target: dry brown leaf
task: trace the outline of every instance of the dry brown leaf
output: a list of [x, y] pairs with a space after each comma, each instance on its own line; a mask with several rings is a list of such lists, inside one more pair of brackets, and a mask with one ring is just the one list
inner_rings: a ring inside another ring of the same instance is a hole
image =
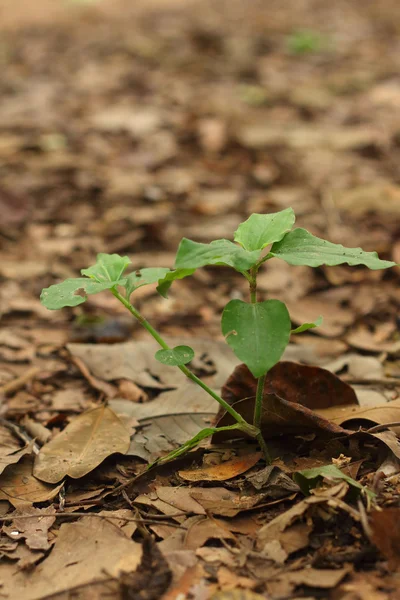
[[235, 539], [235, 537], [229, 530], [228, 526], [224, 522], [217, 519], [210, 520], [212, 519], [202, 517], [198, 517], [197, 521], [193, 522], [189, 527], [186, 534], [184, 544], [185, 549], [191, 550], [195, 550], [198, 548], [203, 546], [209, 539]]
[[35, 461], [34, 474], [39, 479], [48, 483], [57, 483], [67, 475], [75, 479], [82, 477], [94, 469], [106, 458], [115, 453], [125, 454], [129, 450], [130, 440], [129, 432], [111, 409], [104, 405], [86, 412], [76, 418], [58, 435], [41, 449]]
[[63, 484], [57, 486], [49, 485], [37, 479], [32, 473], [34, 460], [32, 456], [25, 456], [17, 464], [7, 467], [0, 477], [0, 500], [7, 500], [16, 508], [50, 500], [56, 496]]
[[37, 567], [33, 573], [18, 572], [11, 578], [6, 578], [7, 570], [7, 565], [0, 564], [0, 577], [3, 583], [2, 593], [18, 600], [36, 600], [40, 598], [55, 595], [60, 592], [112, 577], [117, 577], [121, 571], [131, 572], [135, 570], [140, 561], [142, 552], [141, 545], [132, 541], [113, 524], [105, 519], [93, 518], [88, 516], [75, 523], [66, 523], [61, 526], [55, 545], [50, 555]]
[[[320, 409], [314, 409], [318, 414], [333, 422], [350, 429], [355, 429], [361, 426], [364, 428], [369, 428], [375, 425], [382, 425], [389, 423], [400, 422], [400, 399], [375, 406], [339, 406]], [[392, 429], [396, 434], [400, 434], [400, 427], [393, 427]]]
[[239, 512], [252, 509], [255, 506], [262, 500], [262, 495], [244, 495], [221, 487], [222, 488], [190, 488], [190, 496], [203, 507], [205, 511], [215, 514], [228, 517], [235, 517]]
[[372, 512], [370, 516], [369, 523], [372, 532], [371, 537], [373, 542], [378, 548], [389, 562], [389, 568], [394, 570], [400, 568], [400, 535], [399, 528], [400, 508], [396, 507], [392, 507], [381, 510]]
[[210, 600], [265, 600], [265, 596], [248, 590], [240, 590], [236, 589], [238, 590], [220, 591], [211, 596]]
[[258, 452], [234, 458], [218, 465], [182, 471], [178, 471], [179, 476], [186, 481], [225, 481], [233, 478], [247, 471], [255, 465], [261, 457], [262, 453]]
[[135, 434], [132, 439], [127, 455], [140, 457], [148, 461], [152, 461], [172, 451], [192, 437], [193, 437], [202, 429], [209, 426], [214, 414], [200, 414], [175, 414], [146, 419], [142, 420]]
[[[48, 531], [55, 521], [55, 508], [52, 506], [44, 508], [25, 507], [14, 512], [10, 517], [14, 517], [11, 524], [3, 527], [3, 531], [12, 539], [17, 540], [25, 538], [27, 546], [32, 550], [47, 550], [51, 547], [48, 538]], [[19, 518], [22, 515], [32, 515], [32, 519], [24, 518]]]
[[351, 567], [345, 567], [333, 570], [325, 569], [316, 569], [307, 567], [298, 571], [285, 574], [285, 577], [292, 583], [296, 585], [302, 585], [325, 589], [330, 589], [336, 587], [344, 578], [351, 571]]
[[33, 453], [34, 441], [29, 442], [25, 447], [21, 448], [20, 447], [17, 441], [10, 431], [7, 427], [2, 426], [0, 430], [1, 439], [0, 440], [0, 447], [1, 451], [0, 458], [0, 475], [8, 465], [17, 463], [23, 456]]

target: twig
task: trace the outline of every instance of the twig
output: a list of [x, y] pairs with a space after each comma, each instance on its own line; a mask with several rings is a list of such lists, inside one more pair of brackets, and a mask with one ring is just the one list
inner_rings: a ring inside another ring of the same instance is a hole
[[[91, 517], [113, 520], [120, 520], [128, 522], [145, 523], [143, 524], [160, 525], [159, 521], [150, 519], [135, 518], [131, 517], [107, 515], [102, 515], [95, 513], [76, 512], [70, 513], [65, 513], [59, 512], [48, 515], [13, 515], [0, 517], [0, 522], [5, 522], [12, 521], [15, 519], [38, 519], [52, 517], [60, 518]], [[186, 530], [187, 528], [181, 525], [175, 523], [171, 523], [167, 525], [169, 526]]]
[[25, 373], [0, 387], [0, 394], [8, 395], [14, 392], [23, 387], [39, 373], [40, 369], [37, 367], [33, 367], [24, 372]]
[[391, 427], [400, 427], [400, 421], [396, 421], [398, 422], [393, 422], [384, 424], [380, 424], [373, 427], [367, 430], [366, 429], [366, 433], [377, 433]]

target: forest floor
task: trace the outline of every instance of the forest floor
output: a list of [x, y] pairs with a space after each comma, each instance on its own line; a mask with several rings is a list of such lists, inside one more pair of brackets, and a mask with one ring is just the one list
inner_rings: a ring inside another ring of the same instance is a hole
[[[39, 301], [41, 290], [94, 264], [98, 252], [127, 254], [135, 267], [173, 267], [176, 248], [182, 236], [206, 243], [219, 238], [232, 239], [235, 228], [251, 214], [294, 208], [298, 225], [333, 242], [378, 252], [381, 258], [400, 262], [400, 3], [394, 2], [279, 0], [153, 0], [138, 2], [10, 2], [0, 0], [0, 415], [0, 519], [0, 598], [7, 600], [71, 599], [214, 600], [298, 599], [377, 600], [399, 599], [400, 537], [400, 426], [383, 427], [400, 421], [400, 267], [381, 272], [344, 266], [310, 269], [273, 261], [259, 276], [259, 297], [284, 300], [296, 325], [324, 316], [323, 326], [295, 338], [269, 382], [293, 409], [279, 415], [281, 425], [263, 423], [275, 461], [268, 468], [254, 442], [216, 439], [179, 460], [147, 471], [146, 466], [215, 420], [218, 404], [154, 358], [155, 345], [113, 296], [103, 293], [74, 308], [50, 312]], [[134, 296], [137, 307], [173, 344], [188, 343], [197, 351], [191, 366], [197, 375], [232, 401], [254, 395], [254, 384], [241, 369], [224, 385], [239, 363], [224, 341], [220, 328], [221, 310], [231, 298], [247, 299], [246, 285], [232, 271], [208, 267], [173, 285], [167, 300], [158, 295], [154, 286], [141, 287]], [[295, 414], [304, 405], [322, 417], [311, 424]], [[311, 482], [293, 475], [310, 467], [323, 469]], [[324, 471], [325, 466], [340, 468], [347, 480]], [[341, 435], [331, 433], [331, 423], [344, 428]]]

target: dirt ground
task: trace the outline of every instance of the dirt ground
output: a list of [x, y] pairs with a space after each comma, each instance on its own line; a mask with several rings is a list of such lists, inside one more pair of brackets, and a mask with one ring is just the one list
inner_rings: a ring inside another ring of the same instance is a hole
[[[218, 405], [152, 357], [156, 347], [113, 296], [102, 293], [75, 308], [49, 312], [39, 301], [41, 290], [95, 263], [97, 252], [127, 254], [136, 270], [148, 266], [173, 267], [176, 249], [182, 236], [204, 243], [220, 238], [232, 239], [237, 226], [251, 214], [294, 208], [298, 225], [333, 242], [377, 252], [381, 258], [400, 263], [400, 3], [392, 1], [236, 0], [60, 1], [0, 2], [0, 445], [0, 554], [0, 598], [7, 600], [137, 598], [141, 600], [287, 600], [291, 599], [382, 600], [399, 598], [400, 536], [400, 426], [400, 267], [374, 272], [360, 267], [293, 267], [278, 260], [259, 274], [260, 299], [277, 298], [287, 303], [294, 326], [324, 316], [321, 327], [296, 337], [284, 357], [286, 362], [271, 377], [272, 386], [302, 382], [302, 400], [287, 397], [325, 419], [307, 428], [297, 412], [280, 414], [282, 425], [263, 424], [275, 460], [267, 468], [255, 443], [217, 438], [183, 458], [145, 473], [145, 467], [214, 421]], [[254, 384], [241, 369], [224, 385], [239, 363], [224, 342], [220, 327], [221, 311], [231, 298], [247, 299], [247, 287], [232, 270], [208, 267], [173, 285], [167, 300], [158, 295], [154, 285], [138, 289], [134, 305], [173, 343], [187, 342], [197, 351], [192, 367], [196, 374], [232, 401], [254, 396]], [[340, 468], [345, 480], [323, 473], [309, 496], [295, 473], [328, 465]], [[331, 424], [342, 428], [340, 436], [329, 430]]]

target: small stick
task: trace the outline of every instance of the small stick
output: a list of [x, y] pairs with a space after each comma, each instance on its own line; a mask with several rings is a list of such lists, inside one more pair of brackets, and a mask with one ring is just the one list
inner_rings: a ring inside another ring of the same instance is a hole
[[[5, 522], [12, 521], [15, 519], [39, 519], [51, 517], [61, 518], [68, 517], [66, 518], [85, 517], [91, 517], [114, 520], [120, 520], [128, 522], [144, 523], [154, 525], [160, 525], [159, 521], [150, 519], [135, 518], [131, 517], [107, 515], [102, 515], [95, 513], [76, 512], [70, 513], [65, 513], [59, 512], [48, 515], [13, 515], [2, 517], [0, 517], [0, 522]], [[175, 523], [172, 523], [167, 526], [185, 529], [186, 530], [187, 528]]]
[[373, 427], [365, 431], [368, 433], [377, 433], [391, 427], [400, 427], [400, 421], [396, 421], [398, 422], [393, 422], [384, 424], [380, 424]]
[[24, 372], [24, 374], [16, 378], [0, 387], [0, 394], [8, 395], [14, 392], [23, 387], [37, 375], [41, 370], [37, 367], [33, 367]]

